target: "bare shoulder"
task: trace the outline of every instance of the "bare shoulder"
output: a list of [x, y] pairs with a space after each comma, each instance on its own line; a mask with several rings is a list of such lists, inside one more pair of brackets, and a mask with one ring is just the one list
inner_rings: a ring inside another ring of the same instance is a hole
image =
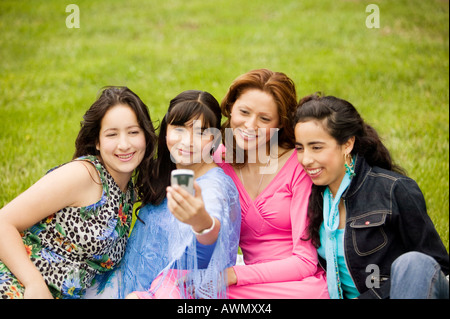
[[69, 184], [76, 185], [84, 185], [89, 184], [93, 182], [100, 183], [100, 178], [97, 170], [93, 164], [87, 161], [72, 161], [55, 169], [46, 175], [59, 179], [64, 180]]
[[46, 174], [34, 184], [21, 194], [19, 195], [1, 209], [2, 218], [15, 225], [17, 229], [22, 230], [34, 225], [35, 223], [67, 206], [83, 207], [95, 203], [101, 198], [102, 192], [102, 188], [98, 174], [94, 166], [86, 162], [74, 161], [59, 167]]
[[97, 170], [93, 164], [87, 161], [72, 161], [54, 170], [47, 175], [49, 179], [54, 179], [56, 183], [60, 184], [61, 189], [72, 201], [66, 206], [86, 206], [94, 203], [100, 199], [102, 192], [102, 184]]

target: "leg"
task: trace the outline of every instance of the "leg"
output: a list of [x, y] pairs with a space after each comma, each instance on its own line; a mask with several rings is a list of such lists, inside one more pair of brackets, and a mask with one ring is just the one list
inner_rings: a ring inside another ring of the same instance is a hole
[[431, 257], [422, 253], [416, 252], [408, 252], [397, 258], [392, 265], [391, 272], [391, 286], [390, 297], [393, 299], [449, 299], [449, 283], [442, 272], [438, 263]]

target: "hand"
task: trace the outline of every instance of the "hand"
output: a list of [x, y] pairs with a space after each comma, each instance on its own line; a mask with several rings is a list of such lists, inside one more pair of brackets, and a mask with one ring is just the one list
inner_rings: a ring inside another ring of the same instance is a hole
[[44, 283], [33, 283], [25, 287], [24, 298], [25, 299], [53, 299], [53, 295], [50, 292], [47, 286], [44, 281]]
[[201, 189], [198, 184], [194, 181], [195, 196], [192, 195], [178, 185], [170, 186], [167, 188], [168, 208], [175, 217], [182, 222], [190, 225], [195, 231], [199, 232], [210, 227], [211, 227], [211, 219], [208, 213], [206, 212], [201, 194]]

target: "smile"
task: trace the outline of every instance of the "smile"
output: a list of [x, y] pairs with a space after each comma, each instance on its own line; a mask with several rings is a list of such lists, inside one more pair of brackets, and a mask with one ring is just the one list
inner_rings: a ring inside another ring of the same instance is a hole
[[134, 157], [135, 153], [134, 151], [133, 153], [123, 154], [116, 154], [116, 157], [120, 160], [125, 162], [130, 160]]
[[179, 149], [178, 150], [179, 154], [183, 156], [189, 156], [193, 154], [193, 152], [187, 150]]
[[306, 173], [313, 178], [313, 177], [317, 177], [321, 173], [323, 169], [319, 168], [315, 169], [309, 169], [305, 168]]
[[249, 140], [252, 139], [256, 139], [257, 137], [257, 135], [255, 134], [251, 134], [245, 131], [239, 129], [239, 132], [242, 138], [245, 139]]

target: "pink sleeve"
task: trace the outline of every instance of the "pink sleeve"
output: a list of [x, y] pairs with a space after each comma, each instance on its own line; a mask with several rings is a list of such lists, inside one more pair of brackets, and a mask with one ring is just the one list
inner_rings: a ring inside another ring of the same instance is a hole
[[309, 240], [305, 241], [300, 238], [307, 238], [307, 211], [308, 203], [312, 182], [300, 166], [297, 166], [296, 170], [301, 170], [301, 172], [296, 171], [293, 178], [292, 184], [292, 197], [290, 207], [290, 216], [292, 228], [292, 233], [293, 247], [292, 256], [284, 259], [250, 265], [234, 266], [237, 278], [237, 285], [274, 282], [299, 281], [306, 277], [316, 274], [318, 259], [316, 250]]

